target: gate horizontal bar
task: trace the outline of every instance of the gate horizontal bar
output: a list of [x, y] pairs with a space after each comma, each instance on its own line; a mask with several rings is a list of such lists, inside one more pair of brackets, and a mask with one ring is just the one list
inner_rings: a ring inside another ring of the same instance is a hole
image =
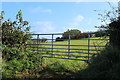
[[100, 34], [104, 33], [105, 34], [109, 34], [105, 32], [95, 33], [97, 32], [89, 32], [91, 33], [87, 32], [89, 33], [55, 33], [43, 34], [30, 34], [33, 35], [58, 35], [69, 34], [67, 35], [72, 34]]
[[[68, 48], [55, 48], [43, 47], [32, 47], [30, 48], [35, 48], [48, 49], [59, 49], [68, 50]], [[89, 50], [87, 49], [82, 49], [70, 48], [70, 50]], [[96, 50], [98, 49], [88, 49], [91, 51], [102, 51], [100, 49]]]
[[[54, 44], [26, 44], [29, 45], [48, 45], [61, 46], [89, 46], [87, 45], [66, 45]], [[106, 47], [104, 46], [100, 46], [94, 45], [90, 45], [90, 47]]]
[[69, 34], [67, 35], [72, 34], [97, 34], [95, 33], [51, 33], [49, 34], [30, 34], [33, 35], [58, 35]]
[[[68, 39], [46, 39], [48, 40], [70, 40]], [[92, 40], [110, 40], [108, 39], [89, 39]], [[89, 40], [87, 39], [69, 39], [72, 40]], [[42, 39], [29, 39], [32, 40], [44, 40]], [[59, 41], [57, 41], [57, 42], [58, 42]]]
[[[67, 53], [69, 52], [61, 51], [54, 51], [42, 50], [32, 50], [35, 51], [39, 51], [44, 52], [42, 51], [49, 52], [58, 52], [63, 53]], [[78, 53], [89, 54], [86, 52], [76, 52], [78, 51], [74, 52], [72, 51], [68, 53]], [[91, 54], [96, 54], [94, 53], [88, 53]]]
[[[47, 55], [45, 54], [49, 55], [53, 55], [62, 56], [67, 56], [67, 57], [69, 56], [68, 55], [56, 54], [44, 53], [39, 53], [37, 54]], [[68, 57], [79, 57], [77, 58], [81, 57], [84, 58], [88, 58], [88, 56], [81, 56], [75, 55], [71, 55]], [[89, 56], [89, 58], [92, 58], [92, 56]]]

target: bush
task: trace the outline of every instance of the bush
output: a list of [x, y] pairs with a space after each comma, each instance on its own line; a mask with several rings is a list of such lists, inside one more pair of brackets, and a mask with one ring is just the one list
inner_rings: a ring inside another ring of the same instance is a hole
[[120, 69], [120, 53], [119, 55], [120, 51], [120, 47], [115, 47], [109, 46], [107, 47], [102, 51], [97, 56], [93, 58], [91, 63], [89, 64], [88, 68], [87, 68], [84, 70], [80, 71], [76, 73], [76, 77], [87, 78], [107, 78], [112, 80], [113, 79], [120, 79], [120, 71], [119, 73]]
[[27, 43], [31, 38], [30, 31], [30, 26], [28, 25], [29, 23], [28, 21], [24, 21], [22, 15], [22, 11], [20, 10], [16, 16], [16, 21], [14, 21], [12, 22], [9, 18], [8, 20], [3, 22], [2, 25], [2, 44], [4, 45], [2, 51], [3, 54], [2, 55], [3, 67], [2, 65], [3, 69], [3, 78], [12, 78], [16, 76], [16, 74], [23, 71], [37, 68], [40, 64], [41, 60], [41, 56], [38, 54], [37, 54], [30, 49], [32, 48], [28, 48]]
[[30, 31], [30, 26], [28, 24], [30, 23], [28, 21], [24, 21], [22, 15], [22, 11], [20, 10], [16, 16], [16, 21], [14, 21], [12, 22], [9, 18], [8, 20], [3, 22], [2, 25], [2, 44], [7, 45], [9, 47], [16, 47], [17, 45], [18, 49], [21, 48], [25, 48], [26, 46], [27, 41], [31, 38]]
[[3, 69], [3, 78], [10, 77], [16, 77], [14, 76], [18, 73], [16, 72], [21, 72], [27, 70], [34, 69], [40, 65], [41, 60], [41, 56], [36, 54], [36, 53], [29, 49], [28, 49], [21, 51], [18, 49], [14, 47], [15, 48], [4, 47], [4, 52], [2, 60], [3, 58], [3, 67], [2, 65]]

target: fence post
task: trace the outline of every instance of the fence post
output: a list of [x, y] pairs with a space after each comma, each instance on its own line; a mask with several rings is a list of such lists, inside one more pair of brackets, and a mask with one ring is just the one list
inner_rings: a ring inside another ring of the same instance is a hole
[[39, 44], [38, 46], [39, 42], [39, 34], [37, 34], [37, 53], [38, 55], [38, 50]]
[[88, 34], [88, 60], [89, 62], [89, 58], [90, 48], [90, 34]]
[[71, 37], [69, 33], [68, 45], [68, 60], [70, 56], [70, 38], [71, 40], [70, 36]]
[[54, 54], [53, 51], [53, 38], [54, 34], [52, 34], [52, 54]]

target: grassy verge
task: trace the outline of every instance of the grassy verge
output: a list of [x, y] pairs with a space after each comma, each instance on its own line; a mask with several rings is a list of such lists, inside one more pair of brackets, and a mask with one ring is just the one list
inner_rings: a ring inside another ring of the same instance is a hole
[[17, 75], [17, 77], [22, 78], [38, 78], [42, 79], [47, 78], [71, 78], [74, 73], [80, 70], [81, 70], [85, 69], [88, 65], [88, 64], [82, 61], [67, 60], [60, 59], [48, 58], [44, 58], [43, 65], [41, 67], [35, 68], [37, 69], [21, 72], [21, 73]]

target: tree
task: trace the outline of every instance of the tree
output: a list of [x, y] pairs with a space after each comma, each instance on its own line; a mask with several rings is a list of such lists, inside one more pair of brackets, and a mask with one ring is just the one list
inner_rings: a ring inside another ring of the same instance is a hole
[[2, 33], [2, 26], [1, 28], [2, 24], [2, 20], [4, 19], [3, 14], [4, 16], [4, 11], [1, 11], [0, 16], [0, 39], [1, 41]]
[[98, 19], [100, 19], [103, 24], [103, 21], [105, 25], [102, 25], [99, 27], [98, 28], [106, 30], [106, 32], [110, 34], [110, 45], [115, 46], [120, 46], [120, 36], [119, 38], [120, 34], [120, 16], [118, 16], [118, 15], [120, 11], [118, 8], [119, 7], [116, 7], [112, 6], [109, 2], [109, 4], [111, 8], [111, 10], [109, 11], [105, 10], [104, 13], [100, 13], [98, 14], [102, 17]]
[[118, 19], [118, 20], [113, 22], [109, 24], [111, 30], [110, 31], [110, 44], [114, 46], [120, 46], [120, 19]]
[[65, 32], [64, 33], [62, 36], [63, 39], [68, 39], [69, 37], [69, 33], [74, 33], [76, 34], [70, 34], [70, 38], [73, 39], [77, 38], [79, 37], [75, 37], [79, 35], [77, 34], [76, 33], [81, 33], [81, 31], [77, 29], [73, 29], [69, 30], [69, 29]]
[[58, 38], [57, 36], [56, 41], [63, 41], [63, 39], [59, 37]]
[[0, 16], [0, 28], [2, 25], [2, 20], [4, 19], [3, 14], [4, 16], [4, 11], [1, 11]]
[[31, 38], [30, 33], [30, 29], [29, 22], [28, 21], [24, 21], [22, 15], [22, 11], [20, 10], [16, 16], [16, 21], [14, 21], [12, 22], [9, 18], [8, 20], [3, 22], [2, 25], [2, 44], [4, 44], [8, 46], [9, 47], [14, 47], [18, 46], [18, 48], [24, 48], [29, 38], [30, 39]]
[[95, 32], [95, 37], [101, 37], [108, 36], [108, 34], [106, 30], [103, 30], [99, 29], [99, 30]]

